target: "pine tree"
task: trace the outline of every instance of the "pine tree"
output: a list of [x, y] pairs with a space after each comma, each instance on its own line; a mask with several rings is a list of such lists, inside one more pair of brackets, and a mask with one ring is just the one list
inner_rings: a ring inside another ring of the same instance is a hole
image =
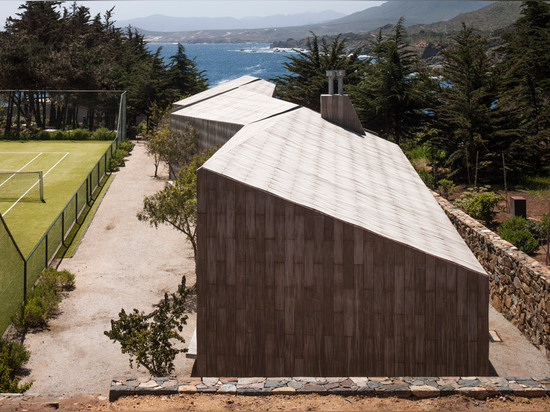
[[361, 63], [358, 58], [360, 49], [347, 52], [346, 41], [340, 34], [329, 44], [324, 37], [320, 42], [318, 37], [312, 33], [312, 37], [308, 38], [307, 51], [297, 50], [297, 55], [289, 57], [284, 66], [291, 74], [280, 76], [274, 79], [277, 86], [277, 95], [283, 99], [309, 108], [316, 111], [320, 111], [320, 95], [328, 92], [328, 82], [326, 74], [326, 70], [346, 70], [345, 84], [356, 84], [358, 69]]
[[406, 33], [404, 26], [404, 21], [401, 17], [395, 26], [393, 35], [384, 39], [380, 30], [373, 43], [371, 51], [372, 59], [365, 64], [361, 80], [357, 86], [352, 89], [351, 96], [364, 127], [375, 131], [382, 136], [399, 144], [403, 139], [411, 137], [420, 126], [427, 115], [425, 109], [428, 105], [429, 90], [433, 87], [426, 68], [421, 63], [419, 58], [411, 49], [405, 39]]

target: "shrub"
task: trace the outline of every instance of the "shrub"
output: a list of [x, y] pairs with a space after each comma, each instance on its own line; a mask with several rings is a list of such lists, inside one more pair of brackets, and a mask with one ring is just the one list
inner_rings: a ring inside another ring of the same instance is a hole
[[426, 170], [417, 170], [418, 174], [421, 178], [426, 186], [432, 189], [436, 188], [435, 187], [435, 181], [433, 175], [430, 171]]
[[532, 253], [538, 249], [539, 245], [538, 240], [534, 238], [532, 234], [525, 230], [511, 230], [505, 231], [499, 234], [502, 238], [510, 242], [520, 250], [526, 253]]
[[455, 201], [455, 205], [459, 207], [475, 219], [481, 220], [486, 225], [491, 225], [493, 222], [498, 210], [497, 206], [500, 201], [504, 200], [503, 196], [497, 194], [493, 192], [487, 191], [486, 186], [481, 188], [471, 188], [466, 191]]
[[28, 294], [26, 303], [22, 305], [13, 317], [12, 322], [15, 327], [20, 330], [24, 330], [30, 328], [41, 328], [47, 326], [48, 319], [55, 314], [62, 299], [60, 293], [74, 288], [74, 275], [66, 271], [60, 272], [52, 268], [47, 268], [40, 277], [33, 290]]
[[125, 151], [129, 154], [133, 149], [134, 148], [134, 144], [128, 140], [123, 140], [119, 145], [118, 149]]
[[51, 134], [48, 132], [44, 130], [39, 130], [37, 134], [37, 139], [40, 140], [50, 140], [51, 138]]
[[21, 343], [16, 342], [12, 342], [4, 338], [0, 338], [0, 354], [7, 354], [6, 362], [7, 366], [15, 373], [19, 372], [24, 364], [30, 359], [30, 354]]
[[21, 393], [27, 391], [31, 387], [32, 383], [27, 383], [21, 386], [20, 387], [19, 382], [15, 375], [17, 373], [9, 366], [12, 361], [9, 356], [9, 352], [5, 351], [0, 351], [0, 393]]
[[113, 141], [116, 136], [116, 132], [108, 129], [106, 128], [99, 128], [93, 132], [91, 136], [92, 140], [104, 140]]
[[84, 129], [79, 128], [72, 130], [69, 134], [71, 140], [89, 140], [91, 137], [91, 133], [88, 129]]
[[186, 281], [184, 276], [177, 292], [170, 295], [166, 294], [164, 298], [153, 312], [146, 314], [135, 309], [128, 314], [122, 309], [117, 320], [111, 320], [111, 330], [103, 333], [112, 340], [120, 343], [122, 352], [130, 354], [130, 365], [132, 368], [134, 359], [138, 366], [144, 366], [153, 376], [169, 376], [174, 369], [174, 359], [178, 353], [186, 352], [187, 349], [174, 348], [174, 342], [186, 343], [180, 333], [187, 322], [186, 307], [186, 301], [189, 296], [194, 293], [194, 288], [186, 288]]
[[69, 137], [68, 133], [62, 130], [57, 130], [51, 134], [51, 139], [54, 140], [68, 140], [69, 138]]
[[453, 181], [445, 179], [441, 179], [439, 182], [439, 190], [441, 195], [446, 199], [448, 199], [451, 194], [454, 193], [455, 189], [455, 185]]

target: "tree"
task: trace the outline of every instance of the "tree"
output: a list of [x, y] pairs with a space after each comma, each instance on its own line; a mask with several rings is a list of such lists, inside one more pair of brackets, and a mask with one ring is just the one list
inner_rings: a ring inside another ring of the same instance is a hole
[[320, 94], [327, 93], [328, 83], [326, 70], [346, 70], [345, 84], [354, 84], [357, 80], [357, 70], [361, 63], [358, 57], [360, 49], [348, 51], [346, 47], [346, 41], [340, 34], [329, 44], [324, 36], [321, 41], [313, 32], [312, 37], [308, 38], [307, 51], [296, 50], [297, 56], [290, 56], [284, 66], [291, 74], [280, 76], [274, 79], [277, 86], [277, 95], [283, 99], [309, 108], [316, 111], [320, 111]]
[[550, 49], [550, 5], [544, 1], [525, 1], [522, 5], [522, 16], [514, 24], [514, 30], [502, 35], [506, 43], [501, 50], [503, 54], [503, 62], [499, 67], [504, 73], [503, 80], [500, 86], [500, 95], [498, 106], [507, 113], [507, 117], [516, 124], [521, 133], [513, 143], [508, 156], [510, 166], [519, 172], [541, 173], [550, 163]]
[[442, 131], [443, 139], [439, 139], [448, 155], [446, 164], [452, 171], [450, 176], [466, 179], [469, 184], [477, 183], [478, 172], [484, 169], [488, 176], [494, 175], [495, 169], [501, 166], [500, 155], [507, 147], [513, 133], [504, 126], [502, 113], [496, 105], [497, 96], [498, 73], [495, 69], [495, 62], [486, 54], [486, 38], [464, 24], [462, 30], [453, 38], [454, 44], [443, 52], [442, 87], [435, 113], [438, 127]]
[[429, 105], [429, 96], [434, 86], [426, 67], [422, 65], [418, 57], [405, 40], [406, 34], [403, 17], [397, 23], [391, 36], [383, 39], [381, 29], [372, 44], [372, 59], [365, 62], [360, 82], [356, 86], [351, 88], [351, 97], [363, 125], [367, 128], [375, 131], [385, 138], [400, 144], [403, 139], [411, 137], [423, 123], [427, 116], [426, 109]]
[[189, 163], [178, 171], [177, 178], [171, 183], [167, 183], [162, 191], [147, 197], [144, 200], [143, 210], [139, 212], [137, 216], [140, 221], [147, 221], [153, 226], [158, 227], [159, 224], [169, 224], [186, 235], [193, 248], [195, 259], [197, 258], [196, 224], [197, 220], [197, 181], [196, 170], [210, 158], [217, 149], [213, 148], [209, 148], [193, 156]]
[[192, 95], [203, 91], [207, 89], [206, 78], [203, 71], [199, 71], [195, 61], [187, 57], [184, 46], [178, 42], [178, 48], [176, 54], [170, 57], [170, 62], [167, 67], [168, 83], [169, 92], [173, 101], [187, 95]]

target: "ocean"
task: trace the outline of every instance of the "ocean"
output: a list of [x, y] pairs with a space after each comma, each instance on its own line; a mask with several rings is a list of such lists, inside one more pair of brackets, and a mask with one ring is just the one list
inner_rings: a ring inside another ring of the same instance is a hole
[[[187, 56], [196, 60], [198, 70], [204, 70], [210, 86], [216, 86], [222, 83], [235, 79], [244, 75], [249, 75], [268, 80], [288, 73], [283, 64], [287, 57], [297, 53], [291, 49], [270, 49], [270, 44], [266, 43], [215, 43], [213, 44], [184, 44]], [[168, 43], [150, 43], [146, 46], [153, 52], [162, 47], [160, 54], [168, 64], [170, 56], [176, 53], [178, 44]]]

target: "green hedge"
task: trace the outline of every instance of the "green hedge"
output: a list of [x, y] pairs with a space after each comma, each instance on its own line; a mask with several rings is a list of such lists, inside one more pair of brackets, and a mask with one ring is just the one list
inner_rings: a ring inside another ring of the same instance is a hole
[[9, 132], [4, 134], [0, 134], [0, 140], [21, 140], [25, 141], [32, 140], [75, 140], [79, 141], [86, 140], [94, 140], [111, 141], [115, 139], [116, 135], [116, 131], [111, 130], [104, 128], [100, 128], [92, 132], [91, 130], [78, 128], [71, 130], [62, 130], [50, 131], [35, 129], [23, 129], [18, 136], [15, 132]]

